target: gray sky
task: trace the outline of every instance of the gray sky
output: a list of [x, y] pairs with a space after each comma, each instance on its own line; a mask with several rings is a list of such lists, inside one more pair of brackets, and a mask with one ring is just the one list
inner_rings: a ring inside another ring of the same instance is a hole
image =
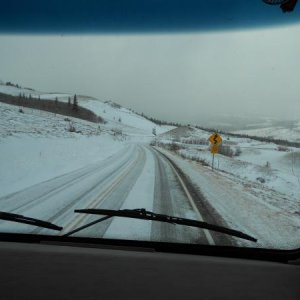
[[281, 28], [273, 28], [252, 30], [185, 34], [173, 34], [62, 36], [50, 35], [46, 36], [0, 35], [0, 79], [17, 83], [44, 91], [55, 92], [69, 92], [94, 96], [103, 100], [111, 100], [140, 112], [163, 119], [187, 122], [195, 122], [204, 115], [215, 119], [220, 114], [245, 115], [260, 115], [288, 119], [300, 118], [300, 24]]

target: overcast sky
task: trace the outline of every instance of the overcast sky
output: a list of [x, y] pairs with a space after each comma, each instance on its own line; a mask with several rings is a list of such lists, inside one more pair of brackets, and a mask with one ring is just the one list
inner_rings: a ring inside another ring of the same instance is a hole
[[222, 113], [236, 115], [256, 114], [287, 119], [300, 119], [300, 25], [292, 25], [281, 28], [255, 29], [244, 31], [227, 31], [208, 33], [178, 34], [85, 35], [61, 36], [0, 35], [0, 80], [14, 82], [43, 91], [56, 92], [68, 92], [94, 96], [102, 100], [112, 100], [124, 106], [149, 115], [163, 119], [187, 122], [196, 122], [202, 115], [216, 117]]

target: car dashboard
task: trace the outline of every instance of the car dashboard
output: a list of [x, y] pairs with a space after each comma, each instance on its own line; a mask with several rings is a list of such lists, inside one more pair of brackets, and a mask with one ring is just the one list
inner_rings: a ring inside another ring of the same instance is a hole
[[269, 261], [257, 259], [253, 256], [254, 250], [248, 250], [249, 260], [244, 254], [239, 258], [229, 257], [228, 253], [236, 256], [229, 248], [224, 252], [228, 257], [215, 256], [214, 252], [223, 248], [206, 247], [201, 254], [196, 254], [197, 247], [192, 251], [183, 245], [163, 248], [163, 244], [144, 243], [135, 245], [129, 242], [112, 242], [106, 241], [95, 244], [92, 240], [77, 244], [76, 239], [57, 241], [53, 238], [41, 239], [38, 243], [23, 236], [21, 240], [3, 239], [0, 243], [1, 287], [1, 299], [154, 299], [299, 299], [300, 293], [300, 261], [282, 262]]

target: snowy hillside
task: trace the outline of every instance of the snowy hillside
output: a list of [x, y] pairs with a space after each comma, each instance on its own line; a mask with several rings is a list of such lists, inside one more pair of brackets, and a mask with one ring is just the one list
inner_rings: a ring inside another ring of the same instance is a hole
[[[160, 126], [135, 113], [130, 110], [123, 107], [111, 101], [102, 101], [98, 99], [92, 97], [81, 95], [77, 95], [79, 105], [92, 111], [97, 115], [101, 116], [104, 120], [109, 122], [111, 126], [122, 127], [132, 127], [133, 130], [135, 130], [136, 134], [148, 135], [152, 136], [153, 127], [155, 129], [157, 134], [165, 132], [175, 127], [170, 126]], [[0, 83], [0, 93], [16, 96], [23, 94], [28, 97], [29, 95], [34, 98], [39, 98], [42, 100], [53, 100], [57, 99], [62, 102], [67, 102], [69, 97], [72, 99], [74, 95], [70, 93], [47, 93], [28, 88], [25, 88], [13, 86], [9, 86]]]
[[116, 122], [124, 124], [131, 127], [138, 128], [143, 130], [149, 134], [152, 134], [153, 127], [154, 129], [155, 127], [157, 135], [158, 134], [165, 132], [175, 127], [170, 126], [159, 126], [139, 115], [138, 115], [130, 110], [122, 107], [115, 103], [110, 101], [103, 102], [97, 99], [83, 98], [79, 97], [80, 105], [91, 110], [97, 114], [102, 116], [105, 120], [109, 120], [112, 122]]
[[[0, 195], [8, 193], [75, 169], [98, 160], [102, 160], [123, 148], [129, 143], [137, 141], [148, 143], [153, 136], [152, 131], [154, 127], [157, 133], [161, 133], [173, 128], [169, 126], [158, 126], [150, 121], [112, 102], [104, 102], [88, 96], [77, 95], [80, 106], [88, 108], [105, 119], [105, 124], [97, 124], [83, 120], [38, 110], [23, 107], [22, 110], [17, 106], [0, 103], [0, 153], [1, 159], [0, 182], [1, 190]], [[56, 98], [60, 101], [67, 102], [69, 97], [73, 98], [73, 94], [61, 93], [47, 93], [28, 88], [21, 87], [17, 85], [7, 85], [0, 80], [0, 93], [16, 96], [23, 94], [29, 97], [51, 100]], [[72, 127], [74, 132], [70, 132]]]
[[300, 142], [300, 120], [299, 122], [295, 122], [290, 128], [283, 127], [281, 126], [265, 127], [257, 129], [252, 129], [235, 131], [235, 133], [246, 134], [250, 136], [269, 137], [277, 139], [287, 140], [293, 142]]

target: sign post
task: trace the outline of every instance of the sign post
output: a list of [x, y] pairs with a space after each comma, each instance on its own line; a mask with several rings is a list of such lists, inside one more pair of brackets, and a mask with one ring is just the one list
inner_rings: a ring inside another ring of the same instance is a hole
[[213, 133], [209, 138], [210, 144], [211, 142], [211, 146], [210, 150], [212, 154], [212, 170], [214, 170], [214, 162], [215, 154], [217, 154], [219, 150], [219, 146], [222, 142], [222, 138], [221, 137], [218, 133]]

